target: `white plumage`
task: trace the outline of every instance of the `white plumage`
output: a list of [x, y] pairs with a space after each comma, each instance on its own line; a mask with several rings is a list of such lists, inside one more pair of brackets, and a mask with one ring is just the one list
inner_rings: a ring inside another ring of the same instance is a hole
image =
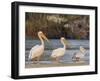
[[38, 31], [38, 36], [41, 42], [41, 45], [37, 45], [32, 47], [29, 53], [29, 57], [27, 58], [34, 60], [34, 59], [38, 61], [39, 61], [41, 56], [43, 55], [44, 49], [44, 43], [43, 38], [48, 41], [48, 40], [44, 34], [40, 31], [39, 33]]
[[43, 45], [37, 45], [33, 47], [32, 47], [29, 54], [29, 59], [32, 59], [42, 55], [44, 50], [44, 49]]
[[54, 50], [53, 51], [51, 57], [54, 58], [60, 57], [64, 55], [65, 51], [65, 49], [63, 48], [59, 48]]
[[86, 53], [86, 49], [81, 46], [80, 45], [80, 50], [76, 53], [73, 55], [72, 60], [75, 61], [79, 61], [83, 59], [84, 59]]
[[60, 40], [63, 45], [63, 47], [62, 48], [58, 48], [52, 51], [51, 57], [57, 61], [55, 62], [59, 62], [61, 57], [64, 56], [66, 50], [66, 46], [67, 42], [64, 37], [60, 37], [62, 38]]

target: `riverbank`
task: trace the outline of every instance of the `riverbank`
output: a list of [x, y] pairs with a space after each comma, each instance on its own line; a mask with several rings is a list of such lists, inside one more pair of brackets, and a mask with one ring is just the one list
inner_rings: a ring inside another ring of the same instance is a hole
[[41, 63], [35, 64], [31, 63], [31, 64], [26, 63], [25, 66], [25, 68], [36, 68], [49, 67], [60, 67], [64, 66], [62, 67], [67, 66], [77, 66], [90, 65], [88, 63], [82, 62], [78, 62], [76, 63], [66, 63], [68, 64], [64, 63]]

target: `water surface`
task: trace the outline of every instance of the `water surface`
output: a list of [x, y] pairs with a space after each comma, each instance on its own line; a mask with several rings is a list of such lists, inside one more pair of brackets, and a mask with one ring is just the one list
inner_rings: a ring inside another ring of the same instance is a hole
[[[79, 47], [82, 46], [87, 50], [86, 53], [84, 60], [85, 60], [85, 64], [89, 64], [89, 40], [68, 40], [70, 43], [71, 47], [67, 48], [65, 54], [61, 59], [61, 61], [60, 59], [61, 63], [68, 64], [73, 63], [75, 66], [75, 64], [72, 60], [72, 58], [73, 54], [79, 51]], [[52, 53], [52, 50], [57, 49], [55, 48], [63, 47], [63, 46], [60, 41], [61, 40], [56, 39], [52, 39], [51, 41], [50, 39], [50, 43], [46, 42], [45, 43], [45, 49], [44, 54], [41, 59], [40, 63], [43, 64], [52, 64], [52, 61], [50, 57]], [[25, 43], [25, 62], [26, 66], [31, 64], [34, 63], [30, 60], [28, 60], [28, 57], [30, 49], [34, 46], [37, 45], [41, 44], [39, 40], [26, 40]]]

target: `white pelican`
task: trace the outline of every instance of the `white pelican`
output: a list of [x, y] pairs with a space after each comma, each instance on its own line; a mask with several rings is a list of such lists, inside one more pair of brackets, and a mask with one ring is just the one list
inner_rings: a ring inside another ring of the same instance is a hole
[[45, 35], [44, 35], [42, 31], [39, 31], [38, 34], [38, 36], [41, 42], [41, 45], [36, 45], [32, 47], [29, 53], [29, 59], [34, 60], [32, 61], [37, 60], [35, 61], [39, 62], [40, 58], [43, 54], [44, 50], [44, 40], [43, 39], [45, 39], [47, 41], [49, 41]]
[[56, 63], [60, 62], [60, 58], [63, 56], [64, 56], [66, 49], [66, 44], [68, 44], [67, 40], [63, 37], [62, 36], [60, 40], [63, 45], [63, 47], [62, 48], [58, 48], [54, 50], [53, 51], [51, 55], [51, 58], [55, 59]]
[[76, 53], [73, 55], [72, 60], [78, 62], [83, 59], [84, 59], [84, 57], [86, 53], [86, 49], [81, 46], [80, 45], [80, 50]]

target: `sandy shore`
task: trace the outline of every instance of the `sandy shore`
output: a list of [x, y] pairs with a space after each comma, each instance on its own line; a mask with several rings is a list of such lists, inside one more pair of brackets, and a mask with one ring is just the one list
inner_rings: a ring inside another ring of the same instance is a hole
[[34, 63], [29, 64], [25, 64], [25, 68], [35, 68], [48, 67], [56, 67], [69, 66], [77, 66], [90, 65], [83, 62], [78, 62], [80, 63], [66, 63], [68, 64], [64, 63], [53, 63], [49, 64], [45, 63], [33, 64]]

